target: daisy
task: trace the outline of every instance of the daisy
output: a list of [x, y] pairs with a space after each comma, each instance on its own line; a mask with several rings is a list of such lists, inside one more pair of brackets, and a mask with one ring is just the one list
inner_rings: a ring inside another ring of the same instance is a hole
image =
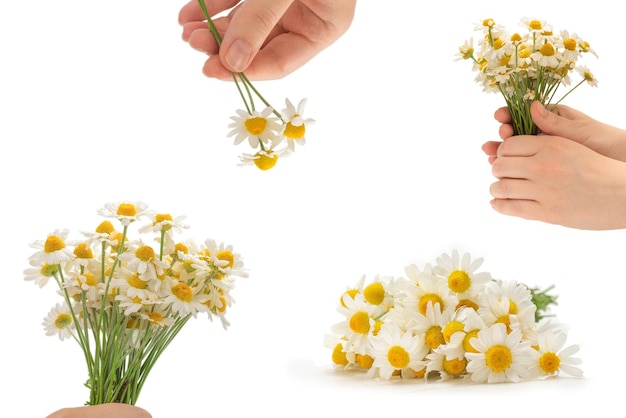
[[246, 139], [248, 139], [249, 145], [253, 148], [258, 148], [260, 144], [268, 144], [277, 140], [276, 134], [281, 128], [277, 118], [272, 115], [274, 110], [270, 107], [266, 107], [262, 112], [256, 111], [249, 112], [242, 110], [236, 110], [237, 116], [230, 117], [234, 122], [229, 125], [230, 131], [227, 137], [235, 136], [234, 144], [238, 145]]
[[427, 305], [426, 313], [424, 315], [414, 312], [411, 316], [409, 322], [409, 328], [413, 330], [416, 334], [423, 335], [425, 344], [431, 349], [434, 349], [445, 343], [445, 339], [443, 331], [444, 327], [450, 322], [454, 312], [454, 306], [450, 307], [442, 312], [439, 307], [439, 303]]
[[204, 245], [213, 265], [217, 268], [220, 273], [224, 275], [235, 275], [241, 277], [247, 277], [248, 273], [244, 268], [243, 259], [239, 253], [234, 252], [232, 245], [227, 245], [223, 243], [218, 243], [212, 239], [208, 239], [204, 241]]
[[141, 279], [147, 282], [157, 280], [157, 276], [162, 276], [169, 265], [165, 262], [159, 259], [153, 248], [150, 246], [137, 243], [126, 252], [122, 253], [118, 258], [128, 264], [124, 265], [127, 269], [138, 273]]
[[127, 268], [120, 268], [117, 272], [116, 277], [111, 280], [110, 287], [117, 289], [117, 294], [132, 298], [138, 298], [145, 301], [158, 299], [157, 295], [150, 285], [150, 282], [144, 279], [138, 272], [126, 269]]
[[76, 243], [66, 241], [69, 231], [68, 229], [60, 230], [56, 229], [52, 233], [48, 235], [45, 241], [36, 241], [30, 244], [30, 246], [41, 250], [30, 256], [31, 265], [42, 266], [46, 264], [53, 265], [72, 260], [74, 255], [67, 245], [73, 245]]
[[408, 278], [415, 285], [409, 286], [405, 289], [406, 295], [402, 300], [403, 306], [425, 315], [427, 306], [437, 304], [442, 312], [450, 307], [456, 307], [458, 303], [458, 298], [452, 294], [444, 280], [434, 274], [431, 264], [427, 264], [424, 271], [420, 271], [415, 265], [410, 265], [405, 268], [405, 272]]
[[340, 336], [345, 338], [344, 351], [353, 351], [358, 354], [367, 354], [370, 347], [369, 338], [373, 331], [375, 323], [372, 314], [376, 307], [366, 302], [362, 294], [358, 293], [353, 298], [348, 295], [344, 295], [342, 299], [342, 304], [336, 309], [347, 319], [330, 327], [332, 331]]
[[282, 110], [281, 114], [284, 125], [282, 133], [288, 144], [287, 147], [290, 151], [294, 151], [296, 143], [303, 145], [305, 144], [305, 135], [307, 126], [314, 124], [315, 120], [310, 118], [304, 119], [302, 115], [303, 115], [307, 100], [303, 98], [299, 103], [297, 108], [286, 98], [286, 108]]
[[415, 377], [416, 372], [420, 371], [426, 366], [425, 357], [429, 349], [423, 342], [421, 337], [408, 331], [403, 332], [393, 323], [383, 325], [379, 333], [371, 338], [371, 356], [374, 360], [368, 373], [369, 376], [373, 376], [376, 371], [382, 379], [390, 379], [395, 373], [399, 372], [402, 378], [410, 378]]
[[288, 157], [291, 153], [287, 148], [279, 149], [275, 149], [274, 144], [270, 147], [259, 151], [254, 154], [243, 153], [240, 157], [240, 166], [254, 165], [262, 171], [266, 171], [274, 167], [280, 158]]
[[30, 260], [29, 262], [33, 267], [24, 270], [25, 280], [33, 282], [41, 288], [46, 285], [51, 277], [55, 277], [59, 272], [59, 264], [52, 264], [45, 263], [41, 265], [35, 260]]
[[104, 244], [107, 245], [116, 246], [120, 243], [116, 239], [112, 238], [118, 233], [111, 222], [106, 220], [101, 222], [95, 230], [95, 232], [81, 231], [83, 235], [87, 238], [87, 242], [91, 245], [100, 247]]
[[465, 375], [467, 360], [463, 355], [460, 356], [456, 354], [456, 347], [451, 347], [448, 343], [447, 345], [443, 345], [433, 350], [426, 356], [427, 364], [427, 373], [433, 372], [437, 372], [441, 380], [444, 381]]
[[492, 280], [491, 274], [487, 272], [477, 272], [483, 262], [483, 258], [479, 258], [472, 260], [470, 253], [464, 253], [461, 258], [457, 250], [453, 250], [451, 255], [447, 254], [443, 254], [436, 258], [436, 264], [434, 268], [435, 273], [447, 280], [448, 287], [460, 299], [464, 299], [464, 297], [481, 292], [485, 284]]
[[532, 349], [528, 343], [521, 341], [521, 333], [517, 330], [507, 333], [506, 325], [498, 323], [479, 331], [477, 338], [472, 339], [471, 344], [479, 352], [466, 354], [468, 361], [467, 370], [471, 375], [471, 379], [476, 382], [498, 383], [505, 382], [518, 382], [529, 377], [530, 355]]
[[591, 72], [588, 67], [585, 66], [581, 66], [576, 68], [576, 70], [583, 78], [589, 84], [594, 87], [597, 87], [598, 83], [598, 81]]
[[124, 226], [128, 226], [131, 223], [148, 214], [147, 205], [142, 202], [136, 202], [125, 201], [121, 202], [114, 202], [106, 203], [104, 207], [98, 210], [98, 214], [105, 217], [114, 218], [118, 219]]
[[51, 310], [42, 323], [48, 336], [58, 335], [61, 340], [72, 337], [72, 331], [75, 326], [72, 313], [69, 308], [65, 303], [61, 304], [57, 303]]
[[177, 313], [182, 317], [189, 315], [196, 317], [198, 312], [207, 312], [208, 308], [205, 302], [209, 299], [208, 295], [201, 293], [199, 287], [192, 287], [183, 282], [173, 279], [169, 279], [167, 285], [163, 286], [164, 294], [163, 302], [164, 308], [170, 308], [172, 312]]
[[171, 234], [173, 231], [181, 233], [183, 229], [189, 228], [189, 226], [181, 222], [187, 217], [183, 215], [173, 218], [171, 214], [154, 213], [149, 215], [151, 223], [142, 227], [137, 230], [141, 233], [152, 231], [155, 232], [166, 232]]
[[582, 362], [580, 358], [571, 357], [578, 352], [580, 348], [577, 344], [563, 348], [567, 337], [565, 332], [551, 329], [540, 333], [537, 337], [537, 348], [532, 352], [533, 363], [530, 368], [530, 372], [535, 376], [542, 377], [555, 376], [561, 372], [574, 377], [582, 377], [583, 371], [578, 367]]

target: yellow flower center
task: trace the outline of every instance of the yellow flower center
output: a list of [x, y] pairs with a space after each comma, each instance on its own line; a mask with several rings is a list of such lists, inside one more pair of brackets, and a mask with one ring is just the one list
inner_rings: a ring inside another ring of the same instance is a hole
[[463, 307], [471, 308], [477, 311], [479, 307], [478, 304], [473, 301], [469, 299], [461, 299], [455, 308], [458, 310], [459, 309]]
[[191, 288], [187, 285], [183, 283], [179, 283], [172, 287], [172, 293], [179, 299], [184, 302], [188, 302], [192, 301], [193, 297], [193, 292]]
[[438, 347], [445, 342], [441, 327], [439, 326], [432, 326], [426, 331], [425, 336], [425, 341], [426, 345], [432, 349], [434, 349]]
[[92, 287], [97, 285], [97, 281], [94, 275], [90, 273], [85, 273], [82, 277], [84, 278], [85, 284]]
[[423, 378], [426, 374], [427, 369], [428, 368], [424, 367], [420, 370], [412, 370], [416, 378]]
[[218, 260], [227, 261], [227, 265], [224, 267], [231, 268], [234, 266], [235, 259], [234, 255], [231, 251], [227, 250], [223, 250], [218, 252], [216, 256]]
[[540, 49], [540, 53], [544, 56], [554, 56], [555, 54], [555, 50], [552, 44], [548, 43], [545, 43]]
[[459, 359], [460, 358], [449, 359], [446, 357], [444, 357], [443, 362], [443, 368], [445, 372], [451, 375], [457, 376], [461, 375], [464, 371], [467, 363], [467, 361], [464, 357]]
[[506, 314], [508, 315], [504, 315], [496, 319], [495, 323], [501, 323], [505, 325], [507, 330], [507, 334], [511, 332], [510, 323], [510, 315]]
[[181, 252], [184, 254], [188, 254], [189, 249], [188, 248], [185, 244], [181, 243], [177, 243], [175, 246], [176, 253], [177, 252]]
[[563, 41], [564, 48], [570, 51], [575, 51], [577, 46], [577, 42], [575, 39], [571, 38], [568, 38]]
[[514, 42], [518, 42], [522, 40], [522, 36], [517, 33], [514, 33], [510, 38], [511, 41]]
[[542, 25], [540, 21], [536, 20], [531, 20], [528, 24], [529, 28], [533, 30], [540, 30], [542, 29]]
[[154, 250], [149, 246], [145, 245], [140, 247], [136, 250], [135, 255], [138, 259], [144, 262], [150, 261], [150, 260], [154, 259], [155, 255], [155, 254]]
[[342, 344], [338, 343], [334, 348], [332, 354], [332, 359], [333, 363], [339, 365], [344, 366], [348, 364], [348, 360], [347, 359], [346, 354], [343, 350]]
[[288, 122], [285, 128], [284, 135], [285, 137], [295, 139], [300, 139], [304, 137], [306, 129], [304, 123], [298, 126], [294, 126], [291, 122]]
[[270, 156], [265, 153], [258, 153], [253, 160], [254, 164], [260, 169], [264, 171], [268, 170], [272, 168], [276, 165], [278, 159], [278, 155], [273, 153]]
[[371, 356], [364, 354], [357, 354], [355, 359], [361, 368], [368, 369], [372, 367], [374, 360]]
[[493, 19], [485, 19], [484, 21], [483, 19], [482, 25], [486, 27], [491, 27], [495, 26], [495, 23]]
[[[156, 214], [154, 224], [157, 224], [166, 221], [173, 221], [172, 215], [168, 214]], [[169, 230], [172, 226], [168, 224], [164, 224], [163, 226], [162, 224], [162, 230]]]
[[445, 325], [445, 326], [443, 330], [443, 335], [444, 339], [446, 342], [450, 342], [450, 339], [453, 334], [464, 330], [464, 325], [463, 323], [459, 321], [454, 320], [449, 322]]
[[523, 59], [526, 58], [530, 57], [531, 53], [531, 51], [527, 49], [525, 49], [520, 52], [519, 57]]
[[160, 323], [163, 322], [164, 316], [159, 312], [154, 311], [149, 314], [149, 316], [150, 320], [156, 323]]
[[492, 370], [496, 372], [502, 372], [510, 367], [512, 363], [512, 355], [510, 351], [506, 346], [500, 345], [494, 345], [487, 350], [485, 354], [485, 358], [487, 366]]
[[68, 313], [63, 312], [58, 315], [55, 319], [54, 324], [57, 329], [65, 329], [70, 327], [73, 322], [73, 320], [72, 316]]
[[130, 276], [127, 281], [130, 286], [137, 289], [146, 289], [149, 283], [145, 281], [140, 278], [138, 274], [133, 274], [135, 275]]
[[552, 352], [546, 352], [540, 357], [539, 364], [542, 370], [546, 372], [551, 374], [557, 372], [559, 368], [560, 364], [560, 359], [556, 353]]
[[245, 121], [244, 125], [247, 131], [252, 135], [258, 135], [262, 134], [265, 130], [267, 125], [267, 119], [260, 117], [252, 117]]
[[78, 258], [89, 259], [93, 258], [93, 253], [90, 247], [87, 246], [87, 243], [79, 243], [75, 248], [73, 252], [76, 257]]
[[502, 39], [498, 38], [493, 40], [493, 47], [496, 51], [497, 50], [503, 47], [505, 43]]
[[47, 263], [46, 263], [41, 267], [40, 272], [40, 274], [45, 277], [52, 277], [58, 273], [59, 271], [59, 266], [60, 265], [56, 264], [51, 265]]
[[480, 329], [476, 329], [468, 332], [466, 334], [463, 340], [463, 348], [465, 352], [475, 353], [479, 352], [471, 345], [471, 339], [476, 338], [478, 334], [479, 330]]
[[409, 364], [410, 358], [409, 354], [403, 347], [399, 346], [392, 346], [388, 351], [387, 358], [391, 366], [396, 369], [400, 369], [405, 368]]
[[118, 207], [117, 211], [117, 215], [123, 216], [127, 216], [131, 217], [136, 215], [137, 211], [135, 205], [131, 203], [121, 203]]
[[374, 334], [372, 335], [377, 335], [381, 328], [384, 323], [384, 322], [380, 320], [376, 320], [374, 324], [374, 328], [372, 332]]
[[471, 279], [467, 272], [462, 270], [456, 270], [449, 274], [448, 281], [448, 286], [453, 292], [460, 293], [466, 292], [470, 287], [471, 283]]
[[349, 325], [351, 330], [356, 333], [363, 334], [367, 334], [370, 329], [370, 318], [367, 312], [360, 312], [353, 314], [349, 321]]
[[385, 291], [383, 286], [381, 282], [376, 282], [367, 286], [364, 290], [364, 297], [367, 302], [373, 305], [379, 305], [384, 301]]
[[434, 306], [437, 302], [439, 305], [440, 311], [443, 311], [443, 301], [438, 294], [424, 294], [421, 298], [419, 302], [418, 309], [421, 314], [426, 315], [426, 312], [428, 304], [432, 304]]
[[113, 224], [109, 221], [105, 220], [96, 228], [96, 232], [102, 234], [109, 234], [113, 232], [114, 230]]
[[49, 253], [50, 253], [61, 250], [65, 248], [65, 244], [63, 240], [59, 237], [54, 235], [49, 235], [51, 236], [48, 236], [44, 245], [44, 252]]

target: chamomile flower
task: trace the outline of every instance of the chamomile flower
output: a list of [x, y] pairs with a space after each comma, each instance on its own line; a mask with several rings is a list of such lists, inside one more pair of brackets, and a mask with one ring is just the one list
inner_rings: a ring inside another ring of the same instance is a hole
[[426, 310], [425, 314], [414, 313], [410, 316], [409, 327], [416, 333], [424, 336], [424, 343], [432, 350], [446, 343], [443, 330], [450, 321], [454, 312], [454, 306], [452, 306], [442, 312], [438, 303], [435, 304], [428, 304]]
[[169, 267], [168, 263], [159, 259], [157, 253], [151, 246], [140, 243], [135, 243], [128, 251], [123, 253], [119, 256], [120, 260], [126, 262], [126, 269], [136, 272], [143, 281], [149, 282], [153, 280], [157, 280], [157, 276], [162, 276], [167, 268]]
[[565, 332], [558, 330], [548, 330], [541, 333], [537, 336], [537, 347], [532, 353], [533, 362], [530, 368], [530, 372], [539, 377], [555, 376], [561, 372], [574, 377], [582, 377], [583, 371], [577, 366], [582, 363], [581, 359], [572, 356], [576, 354], [580, 348], [578, 345], [572, 345], [564, 348], [567, 337]]
[[381, 378], [389, 380], [398, 371], [403, 378], [410, 378], [415, 377], [415, 373], [422, 370], [426, 366], [425, 357], [429, 349], [423, 342], [422, 338], [408, 331], [403, 332], [399, 328], [392, 323], [383, 325], [379, 333], [371, 338], [371, 356], [374, 360], [368, 375], [373, 376], [376, 371]]
[[42, 266], [46, 264], [53, 265], [72, 260], [74, 256], [71, 249], [66, 246], [71, 245], [75, 244], [72, 242], [66, 241], [69, 233], [69, 229], [59, 230], [57, 229], [48, 235], [45, 241], [36, 241], [31, 244], [31, 247], [41, 250], [30, 256], [31, 265], [35, 265]]
[[41, 288], [45, 286], [48, 282], [50, 278], [54, 277], [59, 274], [59, 264], [51, 264], [45, 263], [41, 264], [36, 260], [31, 259], [29, 262], [33, 267], [24, 270], [24, 279], [27, 281], [32, 281]]
[[42, 323], [46, 332], [47, 336], [57, 335], [62, 340], [72, 337], [72, 331], [74, 328], [74, 323], [73, 316], [69, 308], [65, 303], [61, 304], [57, 303], [51, 310]]
[[288, 143], [287, 147], [290, 151], [294, 151], [296, 144], [303, 145], [305, 144], [305, 136], [307, 127], [315, 123], [315, 120], [310, 118], [304, 118], [303, 115], [307, 100], [303, 99], [299, 102], [297, 108], [286, 98], [286, 108], [282, 110], [281, 114], [283, 122], [283, 129], [282, 134]]
[[517, 329], [508, 334], [505, 324], [497, 323], [489, 327], [483, 328], [471, 342], [472, 346], [479, 352], [466, 354], [468, 361], [467, 370], [471, 375], [471, 379], [476, 382], [498, 383], [509, 382], [518, 382], [530, 376], [528, 369], [531, 363], [531, 348], [529, 343], [521, 341], [521, 334]]
[[353, 298], [346, 294], [342, 299], [342, 304], [337, 309], [340, 314], [346, 318], [344, 321], [336, 324], [331, 328], [333, 332], [345, 338], [344, 351], [353, 351], [358, 354], [367, 354], [370, 347], [369, 337], [374, 328], [375, 322], [372, 315], [376, 307], [366, 302], [362, 294], [358, 293]]
[[167, 232], [165, 233], [181, 232], [185, 229], [190, 227], [182, 222], [187, 217], [183, 215], [175, 218], [169, 213], [154, 213], [148, 215], [152, 222], [138, 229], [140, 233], [152, 231], [155, 232]]
[[189, 315], [196, 317], [199, 312], [207, 312], [208, 308], [205, 303], [209, 298], [209, 296], [200, 292], [200, 288], [190, 286], [183, 282], [173, 279], [169, 279], [167, 285], [163, 287], [163, 303], [164, 307], [170, 308], [173, 312], [178, 314], [182, 317]]
[[458, 355], [458, 345], [445, 344], [435, 349], [426, 355], [427, 365], [427, 373], [433, 372], [437, 372], [441, 380], [444, 381], [454, 378], [463, 377], [466, 371], [467, 361], [464, 355]]
[[252, 111], [252, 114], [240, 109], [236, 111], [237, 116], [230, 117], [234, 122], [229, 125], [230, 130], [228, 137], [235, 136], [234, 143], [236, 146], [247, 139], [249, 144], [253, 148], [258, 148], [260, 143], [267, 145], [277, 140], [277, 133], [282, 128], [277, 119], [273, 114], [273, 108], [267, 107], [262, 111]]
[[132, 222], [136, 221], [142, 217], [148, 215], [148, 206], [142, 202], [136, 202], [124, 201], [122, 202], [110, 202], [105, 204], [103, 208], [99, 209], [98, 212], [101, 216], [118, 219], [124, 226], [128, 226]]
[[491, 274], [487, 272], [477, 272], [483, 263], [484, 259], [480, 258], [472, 259], [470, 253], [464, 253], [462, 257], [459, 254], [458, 250], [453, 250], [451, 254], [443, 254], [436, 258], [435, 272], [446, 280], [449, 288], [460, 299], [471, 296], [482, 291], [483, 286], [492, 280]]
[[421, 272], [416, 265], [412, 264], [405, 268], [405, 272], [409, 280], [416, 285], [405, 288], [406, 297], [402, 301], [403, 306], [425, 315], [427, 306], [437, 304], [439, 308], [442, 312], [450, 307], [456, 307], [458, 303], [458, 298], [452, 294], [446, 282], [439, 277], [436, 276], [431, 265], [427, 264]]

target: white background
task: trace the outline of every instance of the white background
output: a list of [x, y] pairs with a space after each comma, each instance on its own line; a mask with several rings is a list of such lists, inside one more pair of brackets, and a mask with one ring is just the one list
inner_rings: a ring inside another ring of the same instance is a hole
[[[626, 371], [619, 341], [623, 319], [625, 231], [593, 232], [576, 230], [497, 215], [489, 205], [490, 168], [479, 146], [487, 140], [496, 139], [498, 126], [491, 115], [502, 103], [499, 96], [482, 93], [467, 62], [454, 62], [454, 55], [465, 40], [475, 35], [474, 24], [489, 16], [514, 31], [523, 16], [545, 19], [557, 29], [567, 29], [587, 38], [600, 57], [585, 60], [600, 82], [598, 89], [584, 85], [565, 102], [605, 122], [623, 126], [623, 18], [608, 0], [578, 7], [560, 2], [527, 1], [520, 7], [479, 0], [468, 2], [361, 1], [349, 32], [305, 67], [282, 80], [254, 84], [278, 107], [307, 96], [306, 116], [318, 120], [307, 132], [308, 144], [267, 172], [237, 165], [240, 149], [227, 137], [229, 118], [242, 105], [233, 84], [204, 78], [200, 70], [205, 58], [182, 42], [176, 16], [183, 1], [6, 1], [0, 4], [0, 156], [3, 287], [3, 407], [17, 416], [41, 417], [63, 406], [79, 406], [87, 399], [85, 366], [75, 343], [45, 336], [40, 323], [57, 299], [52, 286], [42, 289], [22, 280], [33, 240], [42, 239], [56, 228], [70, 228], [72, 238], [102, 221], [95, 212], [108, 201], [141, 200], [157, 211], [187, 216], [188, 235], [199, 241], [211, 238], [231, 244], [243, 257], [251, 277], [238, 282], [228, 330], [203, 318], [191, 321], [158, 362], [138, 402], [157, 418], [262, 414], [389, 416], [396, 414], [491, 416], [493, 410], [515, 417], [541, 413], [588, 413], [621, 403], [616, 380]], [[555, 313], [570, 329], [568, 342], [580, 344], [585, 378], [496, 385], [379, 382], [333, 371], [322, 338], [340, 318], [335, 309], [340, 293], [363, 274], [400, 276], [408, 263], [424, 264], [455, 248], [486, 259], [482, 268], [498, 278], [542, 286], [555, 284], [560, 303]]]

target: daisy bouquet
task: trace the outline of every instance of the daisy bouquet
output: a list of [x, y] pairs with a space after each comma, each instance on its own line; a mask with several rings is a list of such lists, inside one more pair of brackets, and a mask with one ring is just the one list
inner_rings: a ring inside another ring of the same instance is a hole
[[385, 379], [413, 379], [446, 380], [455, 378], [487, 383], [512, 382], [556, 376], [561, 373], [581, 377], [580, 358], [572, 357], [580, 350], [577, 345], [565, 346], [567, 335], [564, 328], [551, 320], [550, 307], [556, 303], [556, 297], [548, 293], [551, 287], [542, 291], [514, 281], [494, 280], [490, 273], [478, 271], [484, 259], [474, 259], [467, 253], [461, 255], [455, 250], [437, 257], [435, 264], [426, 264], [423, 270], [412, 264], [405, 268], [406, 277], [395, 278], [378, 276], [367, 282], [364, 275], [357, 284], [341, 294], [338, 310], [344, 319], [333, 326], [324, 343], [332, 352], [332, 362], [339, 369], [364, 371], [367, 376]]
[[[300, 100], [296, 106], [289, 99], [285, 99], [285, 106], [280, 112], [267, 101], [243, 72], [232, 73], [232, 78], [245, 107], [236, 111], [236, 116], [231, 117], [232, 122], [229, 126], [230, 130], [227, 136], [234, 137], [235, 146], [245, 142], [253, 149], [253, 153], [243, 153], [240, 157], [241, 165], [254, 165], [262, 170], [269, 170], [275, 166], [279, 158], [288, 156], [295, 151], [296, 145], [304, 145], [307, 127], [315, 123], [314, 119], [304, 118], [303, 114], [306, 104], [306, 99]], [[208, 23], [209, 29], [217, 44], [221, 45], [222, 39], [207, 8], [205, 0], [197, 0]]]
[[[551, 25], [542, 20], [525, 18], [520, 21], [525, 29], [525, 33], [509, 33], [492, 19], [486, 19], [476, 26], [476, 30], [482, 34], [476, 46], [471, 38], [460, 47], [456, 56], [457, 60], [471, 60], [473, 64], [472, 69], [477, 73], [475, 81], [483, 87], [483, 91], [491, 93], [501, 93], [511, 114], [514, 133], [520, 135], [533, 135], [539, 132], [530, 115], [530, 106], [533, 101], [538, 101], [551, 110], [575, 89], [586, 82], [592, 86], [597, 86], [597, 80], [586, 66], [579, 64], [580, 57], [588, 53], [598, 57], [587, 41], [575, 34], [564, 30], [555, 35]], [[582, 78], [560, 97], [555, 96], [561, 86], [568, 87], [572, 85], [571, 73], [575, 71]]]
[[[87, 367], [88, 378], [85, 384], [90, 393], [87, 405], [115, 402], [135, 404], [148, 375], [159, 357], [190, 318], [205, 314], [210, 319], [218, 316], [225, 329], [229, 324], [224, 314], [234, 301], [231, 295], [235, 277], [247, 277], [241, 256], [231, 247], [209, 239], [199, 244], [190, 239], [176, 240], [175, 233], [182, 233], [184, 216], [174, 218], [168, 213], [153, 213], [141, 202], [107, 203], [98, 213], [106, 218], [92, 231], [82, 233], [82, 239], [68, 241], [69, 230], [55, 230], [43, 240], [31, 244], [37, 250], [29, 259], [31, 267], [25, 270], [25, 279], [43, 287], [53, 281], [61, 298], [42, 322], [47, 335], [57, 335], [61, 340], [72, 339], [81, 347]], [[150, 219], [145, 225], [135, 228], [141, 218]]]

